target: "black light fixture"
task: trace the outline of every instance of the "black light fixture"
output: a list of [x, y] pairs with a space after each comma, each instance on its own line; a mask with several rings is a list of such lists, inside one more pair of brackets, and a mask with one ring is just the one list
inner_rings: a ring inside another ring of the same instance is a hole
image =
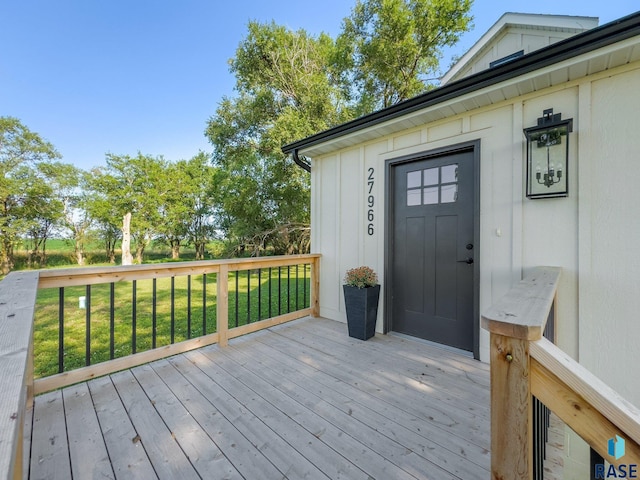
[[568, 170], [569, 134], [572, 130], [573, 119], [562, 120], [560, 113], [554, 114], [552, 109], [545, 109], [542, 117], [538, 118], [536, 126], [524, 129], [524, 134], [527, 140], [527, 197], [532, 199], [543, 198], [564, 197], [568, 196]]

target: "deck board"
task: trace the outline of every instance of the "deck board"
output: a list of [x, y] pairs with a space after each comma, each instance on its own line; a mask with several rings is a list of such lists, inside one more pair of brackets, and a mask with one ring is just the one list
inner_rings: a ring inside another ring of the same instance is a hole
[[330, 422], [336, 427], [403, 469], [414, 475], [418, 475], [427, 468], [442, 479], [457, 478], [439, 466], [438, 461], [431, 461], [428, 454], [437, 447], [433, 444], [426, 446], [428, 441], [413, 432], [390, 421], [381, 415], [337, 391], [325, 387], [314, 381], [314, 375], [306, 376], [264, 355], [257, 359], [252, 355], [258, 352], [251, 347], [247, 352], [233, 346], [223, 352], [236, 360], [239, 364], [270, 382], [290, 397]]
[[[461, 478], [477, 478], [479, 469], [489, 464], [487, 452], [479, 451], [477, 459], [480, 464], [475, 464], [465, 457], [476, 448], [471, 444], [462, 445], [459, 451], [453, 452], [444, 448], [432, 440], [432, 433], [424, 419], [410, 415], [402, 410], [360, 390], [357, 386], [352, 386], [308, 365], [297, 362], [293, 368], [291, 361], [279, 350], [252, 342], [251, 344], [233, 346], [229, 348], [243, 353], [245, 361], [252, 364], [259, 362], [273, 379], [280, 377], [278, 384], [289, 391], [292, 396], [300, 395], [302, 389], [312, 393], [348, 416], [363, 423], [363, 434], [372, 430], [386, 436], [422, 458], [422, 470], [432, 470], [430, 463]], [[446, 473], [442, 473], [442, 478], [449, 478]], [[365, 436], [365, 442], [370, 440]]]
[[[323, 449], [331, 453], [321, 460], [323, 464], [335, 463], [341, 467], [335, 472], [346, 478], [368, 478], [367, 469], [381, 472], [385, 478], [395, 478], [399, 480], [410, 480], [412, 476], [385, 457], [372, 449], [364, 442], [359, 441], [345, 431], [345, 424], [338, 428], [339, 422], [332, 422], [326, 411], [319, 412], [316, 404], [310, 405], [297, 400], [295, 389], [293, 394], [280, 387], [280, 379], [275, 378], [275, 384], [271, 383], [271, 378], [266, 379], [237, 363], [227, 355], [226, 348], [215, 352], [211, 349], [203, 349], [203, 353], [208, 354], [213, 361], [263, 400], [269, 403], [324, 444]], [[387, 455], [393, 458], [411, 453], [402, 448], [396, 442], [387, 442], [387, 445], [380, 445], [381, 450], [388, 449]], [[353, 465], [362, 470], [354, 473]], [[372, 436], [376, 432], [369, 432]]]
[[[225, 390], [217, 384], [199, 368], [195, 368], [191, 361], [183, 356], [170, 359], [171, 364], [175, 366], [209, 401], [213, 403], [232, 424], [242, 432], [245, 436], [285, 477], [294, 478], [327, 479], [326, 475], [296, 450], [279, 435], [268, 427], [264, 421], [247, 409]], [[194, 362], [199, 363], [197, 357]]]
[[238, 428], [223, 415], [207, 397], [178, 371], [175, 366], [168, 361], [154, 362], [153, 368], [171, 390], [173, 394], [188, 410], [193, 417], [225, 454], [241, 475], [245, 478], [266, 478], [281, 479], [285, 476], [255, 446], [250, 440], [246, 438]]
[[[366, 342], [349, 338], [344, 324], [323, 319], [304, 319], [232, 340], [228, 347], [211, 346], [127, 370], [35, 398], [30, 478], [87, 478], [82, 469], [97, 468], [109, 478], [145, 478], [386, 479], [483, 479], [489, 477], [489, 373], [486, 365], [456, 353], [405, 338], [378, 335]], [[78, 427], [86, 418], [88, 428], [82, 433]], [[68, 428], [71, 448], [66, 438], [58, 438]], [[57, 439], [54, 446], [48, 439], [53, 436]]]
[[157, 478], [152, 465], [142, 445], [124, 406], [121, 402], [109, 375], [88, 382], [89, 387], [98, 419], [101, 425], [104, 439], [116, 478], [128, 477], [126, 478], [143, 480]]
[[171, 431], [167, 428], [159, 414], [130, 370], [127, 370], [110, 375], [137, 434], [134, 441], [141, 442], [152, 464], [158, 478], [167, 480], [176, 478], [187, 479], [198, 479], [199, 477], [188, 457], [184, 454]]
[[72, 476], [76, 478], [84, 477], [89, 478], [111, 479], [115, 478], [101, 429], [87, 384], [83, 383], [69, 387], [63, 390], [67, 436], [69, 444], [69, 455], [71, 463]]
[[224, 480], [238, 480], [243, 478], [224, 455], [216, 444], [206, 433], [181, 402], [177, 400], [175, 396], [150, 365], [142, 365], [131, 370], [135, 377], [185, 455], [189, 458], [194, 468], [202, 478], [209, 476], [213, 478]]
[[[490, 453], [489, 422], [485, 419], [485, 427], [479, 426], [474, 427], [456, 422], [451, 416], [458, 416], [454, 409], [439, 401], [434, 401], [430, 396], [431, 390], [422, 388], [414, 382], [408, 385], [402, 381], [403, 377], [389, 372], [385, 375], [376, 374], [365, 367], [359, 368], [351, 367], [357, 359], [353, 351], [341, 357], [335, 357], [331, 350], [327, 354], [323, 349], [307, 348], [303, 334], [299, 333], [297, 339], [299, 343], [292, 345], [291, 337], [283, 338], [279, 335], [262, 336], [257, 340], [267, 343], [276, 349], [286, 352], [303, 363], [321, 366], [322, 371], [326, 372], [336, 379], [365, 393], [372, 397], [371, 407], [375, 409], [389, 405], [404, 413], [397, 421], [406, 426], [410, 424], [420, 432], [427, 434], [437, 444], [459, 455], [471, 457], [479, 465], [490, 465]], [[472, 441], [471, 435], [482, 444]], [[418, 426], [413, 425], [417, 420]]]
[[30, 474], [32, 480], [49, 480], [67, 478], [71, 478], [71, 468], [64, 415], [64, 409], [61, 391], [53, 391], [38, 397], [34, 407], [33, 433], [31, 439], [32, 454], [30, 464]]

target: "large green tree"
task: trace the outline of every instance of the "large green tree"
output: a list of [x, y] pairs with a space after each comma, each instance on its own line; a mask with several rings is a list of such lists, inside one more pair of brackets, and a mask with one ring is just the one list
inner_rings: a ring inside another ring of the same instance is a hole
[[37, 168], [39, 164], [52, 161], [60, 156], [51, 143], [45, 140], [36, 133], [31, 131], [17, 119], [13, 117], [0, 117], [0, 270], [2, 274], [7, 274], [14, 267], [14, 247], [21, 238], [27, 235], [29, 229], [33, 227], [34, 209], [42, 206], [37, 200], [37, 195], [46, 193]]
[[192, 244], [196, 251], [196, 259], [204, 259], [206, 245], [213, 236], [215, 229], [215, 223], [214, 219], [215, 209], [214, 185], [216, 169], [211, 165], [209, 156], [201, 152], [190, 160], [182, 160], [168, 165], [166, 175], [168, 180], [166, 193], [161, 204], [161, 213], [162, 219], [159, 230], [159, 239], [171, 246], [172, 259], [178, 259], [181, 247], [188, 243]]
[[104, 248], [107, 260], [112, 264], [116, 264], [116, 247], [122, 236], [122, 217], [119, 203], [111, 201], [114, 193], [107, 188], [113, 184], [107, 172], [99, 168], [95, 168], [90, 172], [85, 183], [85, 195], [84, 208], [92, 222], [94, 231], [93, 229], [92, 235], [99, 239]]
[[276, 239], [282, 236], [282, 227], [309, 223], [309, 176], [291, 162], [286, 162], [279, 148], [284, 144], [323, 129], [348, 118], [345, 104], [338, 100], [343, 94], [328, 72], [335, 45], [328, 35], [312, 36], [303, 31], [293, 31], [273, 23], [265, 24], [250, 22], [247, 36], [240, 45], [231, 64], [231, 71], [236, 74], [238, 97], [223, 99], [215, 114], [209, 121], [206, 133], [214, 146], [214, 163], [218, 167], [217, 198], [220, 209], [220, 227], [241, 253], [248, 248], [257, 255], [267, 248], [279, 245]]
[[281, 154], [281, 146], [379, 108], [385, 107], [427, 90], [430, 84], [425, 80], [437, 72], [441, 48], [455, 42], [460, 34], [469, 28], [471, 19], [468, 13], [472, 0], [359, 0], [348, 18], [344, 20], [342, 33], [335, 39], [325, 34], [314, 36], [302, 30], [295, 31], [273, 23], [249, 22], [248, 30], [229, 65], [236, 78], [236, 96], [224, 98], [208, 122], [206, 133], [214, 147], [214, 163], [218, 167], [216, 195], [219, 207], [221, 229], [240, 251], [250, 249], [256, 255], [269, 248], [278, 253], [293, 253], [308, 248], [309, 198], [309, 175]]
[[60, 189], [61, 184], [58, 172], [74, 167], [58, 162], [41, 162], [32, 167], [23, 167], [18, 177], [22, 186], [22, 196], [21, 221], [26, 223], [27, 229], [24, 241], [27, 248], [27, 267], [44, 267], [46, 263], [46, 242], [62, 224], [64, 213], [64, 206]]
[[74, 256], [78, 265], [85, 265], [86, 257], [85, 245], [90, 235], [90, 229], [93, 224], [93, 219], [90, 213], [89, 208], [92, 193], [89, 185], [91, 174], [70, 164], [61, 164], [57, 163], [48, 167], [48, 183], [56, 193], [56, 199], [61, 205], [60, 226], [69, 232], [74, 245]]
[[101, 192], [101, 199], [89, 207], [90, 211], [98, 213], [104, 218], [106, 212], [120, 220], [122, 239], [122, 265], [133, 264], [133, 256], [131, 250], [131, 240], [135, 241], [135, 260], [142, 264], [144, 252], [150, 241], [158, 232], [161, 219], [161, 204], [168, 189], [167, 162], [161, 157], [155, 157], [138, 153], [137, 156], [107, 154], [105, 168], [93, 170], [92, 184], [94, 191]]
[[428, 89], [432, 80], [439, 76], [439, 62], [442, 55], [442, 48], [456, 43], [461, 34], [471, 29], [472, 17], [468, 14], [473, 0], [358, 0], [349, 17], [344, 19], [342, 33], [338, 36], [335, 61], [344, 81], [348, 96], [355, 102], [357, 113], [367, 113], [374, 109], [383, 108], [417, 95]]

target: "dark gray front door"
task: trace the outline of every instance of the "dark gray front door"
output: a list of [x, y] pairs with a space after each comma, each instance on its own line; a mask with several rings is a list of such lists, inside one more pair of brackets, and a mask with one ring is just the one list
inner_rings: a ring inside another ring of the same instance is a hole
[[392, 245], [391, 270], [392, 274], [391, 293], [392, 330], [474, 352], [474, 271], [478, 247], [474, 245], [475, 231], [475, 162], [473, 149], [400, 164], [393, 166]]

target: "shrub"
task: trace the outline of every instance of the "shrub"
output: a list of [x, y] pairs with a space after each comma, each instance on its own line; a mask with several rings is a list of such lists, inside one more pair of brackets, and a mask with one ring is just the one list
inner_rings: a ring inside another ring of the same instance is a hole
[[378, 282], [377, 274], [370, 267], [364, 266], [359, 267], [347, 270], [344, 279], [345, 285], [361, 288], [374, 287]]

